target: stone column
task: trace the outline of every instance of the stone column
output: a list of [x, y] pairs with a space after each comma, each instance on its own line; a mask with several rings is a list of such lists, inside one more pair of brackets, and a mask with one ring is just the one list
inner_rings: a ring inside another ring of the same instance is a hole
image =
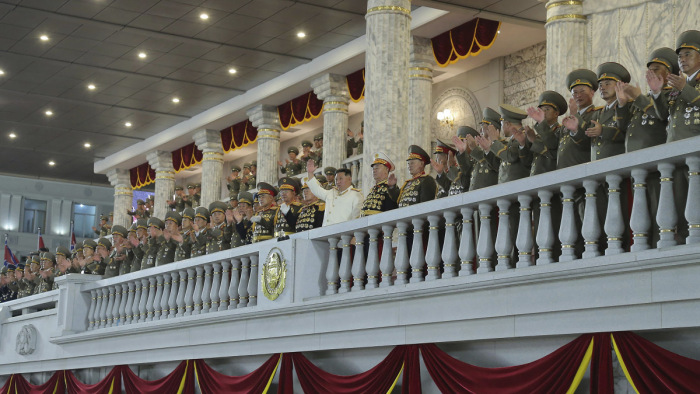
[[[367, 5], [366, 24], [367, 47], [365, 73], [365, 127], [363, 157], [364, 163], [371, 163], [376, 152], [383, 150], [398, 167], [396, 174], [400, 186], [407, 173], [405, 163], [406, 153], [403, 143], [396, 143], [406, 139], [406, 132], [408, 125], [408, 80], [406, 71], [409, 66], [409, 56], [411, 9], [411, 0], [369, 0]], [[363, 185], [373, 185], [370, 166], [364, 165], [363, 170]]]
[[404, 151], [407, 151], [409, 145], [414, 144], [421, 146], [425, 151], [430, 151], [432, 135], [431, 128], [432, 85], [433, 70], [435, 63], [432, 47], [431, 40], [427, 38], [412, 36], [410, 50], [410, 63], [408, 71], [409, 85], [408, 112], [408, 135], [404, 142]]
[[131, 225], [131, 217], [126, 213], [132, 210], [133, 192], [131, 185], [129, 170], [121, 169], [117, 169], [108, 170], [107, 175], [109, 180], [114, 189], [114, 211], [113, 224], [116, 225], [121, 225], [127, 228]]
[[210, 203], [221, 199], [221, 193], [223, 174], [223, 149], [221, 141], [220, 132], [216, 130], [203, 129], [195, 132], [193, 138], [198, 148], [203, 151], [201, 184], [202, 184], [201, 206], [208, 207]]
[[549, 0], [546, 6], [547, 10], [546, 31], [546, 89], [560, 92], [565, 97], [569, 97], [570, 93], [565, 85], [566, 75], [572, 70], [586, 67], [586, 30], [587, 20], [583, 12], [583, 1], [576, 0], [570, 1]]
[[155, 185], [154, 208], [153, 216], [164, 220], [166, 213], [169, 209], [167, 205], [167, 201], [173, 199], [175, 183], [175, 174], [172, 161], [172, 153], [165, 151], [155, 151], [147, 154], [147, 159], [151, 167], [155, 169], [156, 174]]
[[[257, 169], [256, 182], [266, 182], [276, 186], [278, 179], [278, 167], [280, 143], [280, 130], [279, 117], [277, 107], [269, 105], [259, 105], [249, 109], [246, 114], [253, 125], [258, 130], [257, 143]], [[324, 145], [324, 163], [326, 149]]]
[[334, 74], [325, 74], [315, 79], [311, 82], [311, 86], [319, 99], [324, 101], [323, 110], [323, 120], [324, 124], [323, 129], [323, 162], [324, 166], [330, 166], [336, 168], [341, 168], [341, 163], [346, 157], [346, 131], [348, 127], [348, 115], [349, 95], [345, 76]]

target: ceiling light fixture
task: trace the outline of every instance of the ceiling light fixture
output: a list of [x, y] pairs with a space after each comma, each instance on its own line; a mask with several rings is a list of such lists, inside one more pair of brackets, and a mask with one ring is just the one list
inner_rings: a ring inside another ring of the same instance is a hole
[[54, 113], [50, 110], [46, 110], [48, 111], [45, 111], [45, 115], [48, 116], [52, 116], [53, 114]]
[[229, 68], [228, 72], [231, 74], [236, 74], [237, 72], [238, 71], [234, 68]]
[[91, 146], [92, 145], [88, 142], [87, 141], [84, 145], [85, 148], [90, 148]]
[[49, 161], [48, 164], [50, 166], [55, 166], [56, 163], [53, 161]]
[[138, 55], [139, 58], [143, 59], [147, 57], [147, 54], [144, 52], [140, 52]]
[[15, 133], [12, 132], [9, 134], [9, 138], [12, 139], [16, 138], [17, 137]]
[[0, 69], [0, 75], [4, 75], [5, 74], [4, 70]]
[[179, 103], [180, 101], [180, 99], [176, 97], [175, 96], [172, 100], [173, 103]]
[[298, 32], [297, 35], [298, 38], [303, 38], [307, 35], [303, 32]]
[[95, 90], [96, 88], [97, 87], [93, 84], [90, 84], [87, 86], [89, 90]]
[[205, 20], [207, 20], [209, 17], [209, 15], [205, 13], [201, 13], [200, 15], [200, 19]]
[[497, 30], [497, 34], [500, 34], [501, 33], [500, 30]]
[[132, 123], [130, 122], [126, 122], [124, 125], [127, 127], [131, 127], [132, 125]]
[[46, 35], [41, 35], [40, 38], [41, 41], [48, 41], [49, 39], [50, 38]]

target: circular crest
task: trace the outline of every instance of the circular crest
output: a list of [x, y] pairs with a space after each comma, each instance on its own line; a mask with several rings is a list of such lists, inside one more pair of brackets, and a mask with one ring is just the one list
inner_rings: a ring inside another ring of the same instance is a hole
[[261, 271], [261, 283], [265, 297], [272, 301], [276, 300], [283, 291], [286, 283], [286, 272], [287, 274], [286, 262], [280, 249], [275, 247], [269, 252]]

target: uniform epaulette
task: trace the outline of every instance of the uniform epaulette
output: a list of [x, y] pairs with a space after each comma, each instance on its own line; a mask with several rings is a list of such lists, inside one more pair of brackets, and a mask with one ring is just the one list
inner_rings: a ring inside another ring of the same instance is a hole
[[593, 110], [595, 111], [603, 109], [605, 106], [601, 106], [597, 107], [594, 107]]
[[361, 193], [362, 192], [361, 189], [353, 188], [351, 188], [351, 190], [356, 191]]
[[325, 202], [321, 201], [317, 201], [315, 204], [318, 206], [318, 210], [323, 211], [325, 210]]
[[666, 86], [661, 89], [663, 90], [670, 90], [673, 88], [670, 86]]

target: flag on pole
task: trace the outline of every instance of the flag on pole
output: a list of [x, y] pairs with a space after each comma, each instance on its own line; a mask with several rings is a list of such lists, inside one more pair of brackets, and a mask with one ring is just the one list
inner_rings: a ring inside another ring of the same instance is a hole
[[38, 250], [41, 251], [47, 252], [48, 250], [45, 246], [41, 233], [41, 229], [39, 226], [38, 231]]
[[74, 231], [74, 221], [71, 221], [71, 225], [70, 234], [71, 232], [70, 239], [70, 251], [73, 252], [75, 251], [76, 243], [76, 239]]
[[12, 253], [8, 245], [8, 236], [9, 235], [5, 234], [5, 242], [4, 261], [4, 265], [7, 266], [11, 266], [11, 265], [16, 267], [19, 263], [15, 256]]

